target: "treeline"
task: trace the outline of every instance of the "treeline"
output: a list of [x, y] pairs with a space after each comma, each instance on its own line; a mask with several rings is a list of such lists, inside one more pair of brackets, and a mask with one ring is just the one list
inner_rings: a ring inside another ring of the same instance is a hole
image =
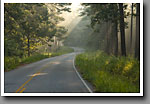
[[[119, 54], [123, 56], [127, 56], [127, 49], [126, 43], [127, 41], [126, 36], [129, 35], [130, 37], [130, 41], [128, 40], [130, 44], [130, 46], [134, 46], [132, 45], [135, 44], [134, 47], [128, 47], [134, 49], [134, 52], [128, 52], [129, 53], [139, 59], [140, 58], [139, 47], [140, 27], [139, 22], [140, 24], [140, 4], [136, 4], [132, 3], [133, 4], [119, 3], [120, 4], [114, 3], [94, 4], [92, 3], [83, 3], [82, 6], [84, 6], [84, 7], [81, 13], [81, 16], [87, 16], [90, 18], [91, 22], [90, 24], [91, 28], [93, 28], [94, 31], [93, 32], [89, 37], [89, 39], [87, 43], [87, 46], [92, 48], [95, 47], [96, 49], [100, 49], [104, 51], [109, 54], [113, 54], [117, 56], [119, 55]], [[133, 39], [133, 24], [136, 24], [136, 28], [135, 30], [136, 34], [135, 39]], [[129, 16], [131, 17], [130, 26], [129, 25], [127, 21], [125, 20], [130, 17]], [[130, 27], [130, 33], [128, 34], [124, 32], [126, 31], [125, 29], [129, 28]], [[133, 18], [137, 19], [136, 20], [136, 23], [134, 23]], [[120, 54], [119, 51], [119, 45], [120, 47]], [[96, 47], [95, 45], [96, 43]]]
[[4, 8], [4, 42], [5, 52], [5, 56], [12, 57], [16, 56], [19, 57], [31, 56], [33, 54], [37, 52], [39, 46], [46, 44], [51, 47], [52, 44], [54, 40], [53, 39], [54, 37], [60, 40], [67, 31], [67, 29], [66, 28], [62, 26], [58, 26], [58, 25], [60, 21], [64, 21], [64, 18], [60, 17], [59, 15], [64, 11], [70, 12], [70, 8], [67, 6], [71, 4], [64, 4], [58, 3], [60, 4], [55, 3], [47, 4], [41, 3], [35, 4], [37, 3], [5, 3]]

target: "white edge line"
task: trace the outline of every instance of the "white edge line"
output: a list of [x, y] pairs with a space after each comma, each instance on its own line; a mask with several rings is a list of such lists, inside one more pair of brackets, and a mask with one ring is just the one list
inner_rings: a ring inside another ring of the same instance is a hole
[[93, 93], [91, 89], [90, 89], [86, 83], [80, 75], [75, 66], [74, 62], [76, 55], [76, 53], [73, 59], [73, 67], [76, 73], [84, 85], [88, 90], [90, 93]]

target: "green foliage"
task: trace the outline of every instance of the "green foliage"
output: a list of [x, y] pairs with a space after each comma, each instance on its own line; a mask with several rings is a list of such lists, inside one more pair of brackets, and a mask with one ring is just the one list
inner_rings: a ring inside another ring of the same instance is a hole
[[55, 51], [57, 52], [53, 52], [51, 55], [52, 57], [61, 55], [73, 52], [75, 51], [71, 48], [63, 46], [64, 47], [60, 47], [60, 48]]
[[98, 71], [95, 77], [96, 80], [93, 81], [95, 86], [96, 86], [96, 92], [105, 92], [109, 93], [107, 92], [113, 93], [111, 92], [122, 93], [120, 92], [125, 93], [131, 93], [129, 92], [135, 93], [139, 92], [139, 88], [138, 88], [134, 85], [131, 83], [130, 83], [125, 79], [119, 76], [115, 75], [116, 76], [109, 74], [111, 73], [109, 73], [105, 71]]
[[57, 51], [52, 53], [48, 53], [38, 54], [38, 53], [29, 57], [20, 58], [18, 57], [13, 56], [15, 57], [11, 57], [5, 56], [4, 61], [4, 67], [5, 71], [9, 71], [16, 68], [17, 67], [21, 65], [26, 64], [32, 63], [46, 58], [57, 56], [64, 54], [73, 52], [74, 50], [71, 48], [63, 46], [64, 47], [60, 47]]
[[112, 3], [105, 3], [95, 4], [83, 3], [82, 5], [85, 7], [83, 12], [81, 12], [82, 15], [86, 15], [90, 16], [91, 20], [91, 27], [95, 28], [93, 27], [97, 24], [103, 23], [101, 22], [105, 22], [112, 21], [113, 22], [119, 19], [118, 15], [119, 16], [118, 8], [116, 3], [110, 4]]
[[[95, 28], [93, 27], [97, 24], [99, 24], [105, 22], [111, 21], [112, 22], [118, 21], [120, 17], [118, 6], [118, 4], [116, 3], [101, 3], [97, 4], [89, 3], [82, 3], [82, 6], [84, 6], [84, 8], [82, 12], [81, 11], [81, 16], [85, 15], [90, 16], [91, 20], [91, 27]], [[125, 4], [125, 2], [123, 6], [124, 10], [124, 18], [128, 18], [126, 17], [130, 15], [130, 13], [125, 11], [127, 8], [128, 4]], [[127, 27], [128, 22], [127, 24], [125, 21], [125, 26]]]
[[22, 59], [21, 64], [27, 64], [41, 60], [49, 57], [48, 55], [36, 54], [38, 55], [35, 55]]
[[5, 57], [4, 60], [4, 67], [5, 71], [10, 71], [10, 70], [15, 68], [19, 65], [20, 61], [20, 58], [16, 57]]
[[80, 72], [82, 73], [83, 77], [84, 78], [91, 82], [96, 88], [96, 92], [139, 92], [139, 74], [140, 72], [139, 61], [133, 58], [129, 57], [121, 57], [109, 56], [106, 54], [100, 51], [96, 51], [98, 52], [89, 52], [81, 54], [77, 56], [75, 62], [76, 62], [76, 66], [78, 67]]
[[5, 8], [4, 15], [4, 20], [5, 28], [4, 26], [5, 50], [5, 56], [17, 56], [22, 57], [28, 55], [29, 56], [34, 53], [36, 52], [38, 46], [46, 43], [47, 44], [52, 37], [56, 35], [59, 37], [66, 34], [65, 33], [68, 31], [63, 27], [57, 26], [57, 25], [60, 21], [64, 21], [64, 18], [60, 17], [59, 14], [61, 14], [62, 11], [68, 11], [69, 13], [70, 8], [66, 7], [71, 4], [60, 4], [54, 3], [48, 4], [38, 3], [40, 4], [34, 3], [5, 3], [4, 8]]
[[5, 57], [4, 60], [4, 67], [5, 71], [9, 71], [16, 68], [17, 67], [23, 64], [27, 64], [41, 60], [45, 58], [48, 58], [48, 55], [36, 54], [38, 55], [34, 55], [29, 57], [22, 58], [16, 57]]

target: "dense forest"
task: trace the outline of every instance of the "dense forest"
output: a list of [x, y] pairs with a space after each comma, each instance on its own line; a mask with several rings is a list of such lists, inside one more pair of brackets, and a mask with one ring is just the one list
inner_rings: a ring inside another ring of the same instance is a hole
[[80, 21], [72, 31], [68, 37], [65, 42], [66, 44], [74, 46], [87, 48], [91, 50], [99, 50], [99, 49], [104, 51], [108, 54], [112, 54], [118, 56], [118, 55], [125, 56], [130, 55], [135, 57], [139, 59], [140, 56], [139, 51], [139, 24], [139, 4], [133, 4], [135, 3], [129, 4], [102, 4], [84, 4], [84, 3], [81, 5], [85, 7], [81, 9], [80, 10], [80, 16], [83, 16], [82, 20], [80, 20]]

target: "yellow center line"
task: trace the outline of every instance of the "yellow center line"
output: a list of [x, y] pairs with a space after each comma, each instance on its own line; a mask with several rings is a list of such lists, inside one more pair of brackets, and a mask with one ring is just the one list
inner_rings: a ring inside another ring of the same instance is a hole
[[23, 88], [20, 92], [21, 93], [27, 88]]
[[[16, 90], [16, 93], [20, 91], [21, 94], [26, 88], [23, 88], [27, 83], [33, 79], [33, 77], [35, 77], [35, 76], [32, 76], [23, 84]], [[38, 72], [35, 73], [36, 74], [40, 73], [43, 70], [49, 66], [47, 65], [39, 70], [38, 70]], [[23, 88], [23, 89], [22, 88]], [[21, 89], [22, 89], [22, 90]], [[21, 91], [20, 91], [21, 90]]]
[[33, 80], [31, 79], [35, 76], [31, 76], [23, 85], [22, 83], [22, 86], [17, 89], [16, 93], [20, 91], [30, 80]]

